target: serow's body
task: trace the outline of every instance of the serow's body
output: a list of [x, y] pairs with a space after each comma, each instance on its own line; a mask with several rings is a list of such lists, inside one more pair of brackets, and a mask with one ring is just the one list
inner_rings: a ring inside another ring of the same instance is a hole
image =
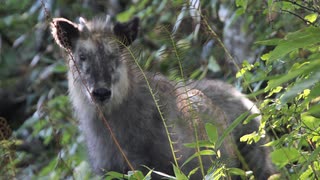
[[[259, 113], [255, 105], [231, 86], [220, 81], [204, 80], [193, 82], [174, 84], [161, 75], [153, 75], [139, 71], [126, 47], [130, 45], [137, 35], [139, 20], [136, 18], [126, 23], [120, 23], [112, 24], [107, 20], [96, 19], [88, 22], [83, 19], [77, 24], [62, 18], [55, 18], [51, 24], [52, 32], [57, 43], [66, 50], [69, 56], [68, 61], [69, 70], [68, 74], [70, 98], [75, 111], [75, 115], [85, 136], [91, 164], [95, 172], [102, 174], [109, 171], [126, 172], [131, 169], [116, 145], [105, 122], [109, 124], [114, 136], [133, 168], [145, 171], [144, 165], [154, 170], [173, 175], [172, 165], [174, 161], [164, 123], [168, 126], [169, 133], [179, 165], [196, 152], [196, 148], [185, 147], [184, 143], [191, 143], [196, 141], [194, 130], [197, 129], [198, 140], [207, 140], [204, 125], [208, 122], [214, 124], [219, 130], [220, 135], [237, 117], [246, 112], [250, 114]], [[257, 143], [248, 144], [239, 142], [240, 137], [258, 130], [259, 124], [259, 116], [245, 125], [239, 124], [225, 140], [220, 149], [223, 158], [229, 167], [236, 167], [253, 170], [256, 179], [266, 179], [275, 172], [269, 158], [269, 152], [267, 148], [261, 146], [265, 141], [261, 140]], [[181, 168], [185, 174], [199, 166], [199, 158], [195, 158]], [[202, 162], [206, 171], [214, 163], [216, 158], [212, 156], [201, 156]], [[190, 179], [202, 179], [202, 173], [198, 170]], [[242, 161], [238, 160], [240, 155], [241, 153]], [[154, 95], [151, 95], [150, 87]], [[153, 175], [155, 179], [160, 177]]]

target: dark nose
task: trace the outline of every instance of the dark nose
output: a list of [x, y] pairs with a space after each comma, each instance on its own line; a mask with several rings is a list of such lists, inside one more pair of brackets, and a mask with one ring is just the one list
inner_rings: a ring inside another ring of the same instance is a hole
[[101, 102], [106, 100], [110, 98], [111, 96], [111, 91], [109, 89], [103, 88], [97, 88], [99, 89], [94, 89], [92, 93], [92, 94], [96, 100], [102, 101]]

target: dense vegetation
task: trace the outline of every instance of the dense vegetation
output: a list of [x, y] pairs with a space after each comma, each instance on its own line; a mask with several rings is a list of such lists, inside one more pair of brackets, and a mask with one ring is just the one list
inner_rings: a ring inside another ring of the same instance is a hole
[[[273, 148], [271, 158], [284, 179], [319, 179], [320, 175], [320, 49], [320, 30], [319, 26], [320, 2], [316, 0], [295, 1], [287, 0], [272, 1], [236, 0], [232, 2], [222, 0], [176, 1], [163, 0], [119, 1], [80, 1], [42, 0], [28, 1], [12, 0], [0, 2], [0, 159], [0, 179], [26, 178], [45, 179], [91, 179], [92, 175], [88, 164], [82, 137], [79, 133], [76, 120], [71, 115], [72, 110], [67, 97], [67, 85], [65, 76], [67, 69], [58, 47], [54, 44], [48, 27], [52, 18], [62, 16], [75, 21], [80, 15], [89, 19], [95, 16], [103, 16], [107, 13], [113, 15], [115, 20], [126, 21], [135, 16], [141, 18], [141, 25], [139, 37], [132, 47], [142, 68], [149, 71], [160, 72], [175, 81], [187, 79], [218, 78], [231, 83], [255, 101], [261, 111], [262, 119], [261, 129], [240, 139], [251, 143], [267, 133], [272, 141], [265, 145]], [[226, 178], [231, 174], [239, 174], [250, 178], [250, 174], [237, 169], [229, 169], [220, 164], [208, 172], [207, 177]], [[208, 125], [211, 152], [218, 152], [218, 142], [223, 138], [215, 136], [215, 128]], [[122, 178], [122, 174], [111, 171], [106, 179], [115, 177]], [[181, 174], [175, 165], [176, 178], [183, 179], [188, 175]], [[144, 175], [128, 172], [127, 177], [133, 179]], [[244, 120], [239, 116], [238, 124], [251, 118]], [[207, 151], [197, 153], [204, 155]]]

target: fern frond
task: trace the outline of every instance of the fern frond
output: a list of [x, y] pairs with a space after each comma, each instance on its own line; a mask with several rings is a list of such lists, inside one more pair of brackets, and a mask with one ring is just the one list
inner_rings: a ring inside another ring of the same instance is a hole
[[138, 59], [133, 51], [130, 47], [124, 45], [122, 41], [117, 40], [119, 44], [120, 44], [126, 49], [130, 56], [133, 60], [136, 66], [139, 70], [143, 78], [146, 83], [152, 97], [158, 112], [162, 121], [166, 132], [170, 147], [174, 162], [177, 167], [179, 167], [176, 156], [174, 150], [172, 142], [168, 128], [164, 115], [159, 104], [159, 99], [157, 99], [156, 95], [154, 91], [155, 91], [152, 87], [147, 76], [144, 72], [140, 64]]

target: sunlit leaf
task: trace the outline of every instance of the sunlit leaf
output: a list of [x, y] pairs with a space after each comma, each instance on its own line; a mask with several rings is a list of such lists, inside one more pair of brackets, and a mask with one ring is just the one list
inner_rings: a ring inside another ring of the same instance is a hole
[[261, 57], [261, 60], [265, 60], [264, 61], [269, 59], [270, 55], [269, 53], [265, 53], [267, 54], [263, 54]]
[[259, 134], [258, 134], [255, 132], [252, 133], [244, 135], [240, 138], [240, 142], [247, 142], [249, 144], [256, 143], [260, 138]]
[[190, 171], [189, 175], [188, 173], [188, 178], [189, 180], [191, 176], [197, 172], [200, 168], [201, 167], [197, 167]]
[[304, 19], [310, 22], [311, 23], [315, 22], [317, 20], [318, 14], [317, 13], [314, 13], [310, 14], [304, 17]]

